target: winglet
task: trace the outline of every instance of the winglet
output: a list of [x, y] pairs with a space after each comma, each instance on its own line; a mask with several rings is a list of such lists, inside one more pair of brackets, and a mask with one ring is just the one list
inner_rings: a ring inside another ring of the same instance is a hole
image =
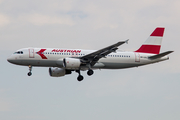
[[129, 39], [128, 38], [125, 42], [127, 45], [129, 40]]

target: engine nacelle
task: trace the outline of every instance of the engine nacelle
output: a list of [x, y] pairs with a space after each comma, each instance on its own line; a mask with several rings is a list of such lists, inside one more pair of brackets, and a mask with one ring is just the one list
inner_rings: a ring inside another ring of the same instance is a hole
[[81, 63], [80, 59], [72, 58], [64, 58], [63, 60], [63, 64], [66, 69], [79, 69]]
[[53, 77], [59, 77], [63, 76], [67, 74], [71, 74], [71, 71], [63, 69], [64, 68], [52, 67], [50, 68], [49, 69], [49, 75]]

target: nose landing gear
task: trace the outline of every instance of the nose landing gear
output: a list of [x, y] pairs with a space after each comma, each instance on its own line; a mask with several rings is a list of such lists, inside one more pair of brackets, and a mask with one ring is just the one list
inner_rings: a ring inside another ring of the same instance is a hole
[[31, 70], [32, 72], [32, 67], [33, 66], [29, 65], [29, 72], [26, 74], [29, 76], [33, 75], [32, 74]]

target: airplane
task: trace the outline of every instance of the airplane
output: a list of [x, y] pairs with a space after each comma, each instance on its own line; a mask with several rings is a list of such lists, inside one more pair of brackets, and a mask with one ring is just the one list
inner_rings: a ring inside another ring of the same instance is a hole
[[31, 77], [32, 73], [32, 66], [41, 67], [49, 67], [49, 75], [53, 77], [61, 77], [70, 74], [74, 71], [78, 73], [77, 81], [81, 81], [85, 78], [81, 75], [81, 71], [87, 71], [87, 75], [91, 76], [94, 72], [94, 70], [99, 69], [119, 69], [135, 67], [154, 63], [170, 59], [167, 55], [175, 51], [169, 51], [161, 53], [160, 52], [161, 45], [164, 32], [165, 28], [163, 27], [157, 27], [148, 38], [142, 45], [138, 50], [130, 52], [122, 51], [117, 51], [118, 47], [123, 44], [128, 42], [128, 40], [118, 42], [114, 44], [99, 50], [93, 50], [73, 49], [51, 48], [34, 48], [32, 47], [20, 49], [13, 53], [7, 60], [9, 62], [17, 65], [28, 66], [30, 71], [26, 74]]

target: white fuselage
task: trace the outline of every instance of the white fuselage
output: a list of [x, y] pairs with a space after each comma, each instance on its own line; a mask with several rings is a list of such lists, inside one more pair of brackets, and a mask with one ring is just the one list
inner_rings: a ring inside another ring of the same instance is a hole
[[118, 52], [117, 50], [119, 46], [125, 43], [128, 43], [128, 40], [122, 41], [120, 41], [116, 43], [101, 49], [97, 50], [90, 50], [74, 49], [70, 49], [48, 48], [27, 48], [21, 49], [15, 52], [11, 57], [7, 59], [9, 62], [14, 64], [27, 66], [29, 67], [29, 71], [27, 75], [30, 76], [32, 75], [32, 66], [47, 67], [49, 67], [49, 72], [50, 76], [55, 77], [59, 77], [71, 74], [73, 70], [79, 74], [77, 78], [78, 81], [82, 81], [83, 77], [80, 72], [82, 70], [87, 70], [87, 75], [90, 76], [94, 73], [93, 69], [121, 69], [125, 68], [136, 67], [153, 63], [158, 62], [169, 59], [167, 55], [173, 52], [174, 51], [169, 51], [161, 53], [160, 52], [161, 45], [165, 27], [157, 27], [139, 49], [133, 52]]
[[[45, 49], [39, 48], [25, 48], [19, 50], [13, 54], [8, 58], [8, 61], [14, 64], [27, 66], [32, 65], [30, 66], [50, 67], [56, 67], [63, 68], [63, 59], [66, 58], [76, 58], [81, 57], [85, 55], [89, 54], [95, 51], [96, 50], [91, 50], [71, 49], [67, 49], [47, 48], [43, 48]], [[116, 51], [118, 52], [111, 53], [103, 58], [102, 58], [91, 68], [94, 69], [119, 69], [126, 68], [135, 67], [139, 66], [153, 63], [169, 59], [168, 56], [165, 56], [161, 58], [153, 60], [152, 60], [147, 57], [152, 56], [156, 54], [141, 53], [135, 52], [120, 52]], [[82, 70], [86, 70], [87, 68], [86, 66], [82, 66], [81, 69]]]

